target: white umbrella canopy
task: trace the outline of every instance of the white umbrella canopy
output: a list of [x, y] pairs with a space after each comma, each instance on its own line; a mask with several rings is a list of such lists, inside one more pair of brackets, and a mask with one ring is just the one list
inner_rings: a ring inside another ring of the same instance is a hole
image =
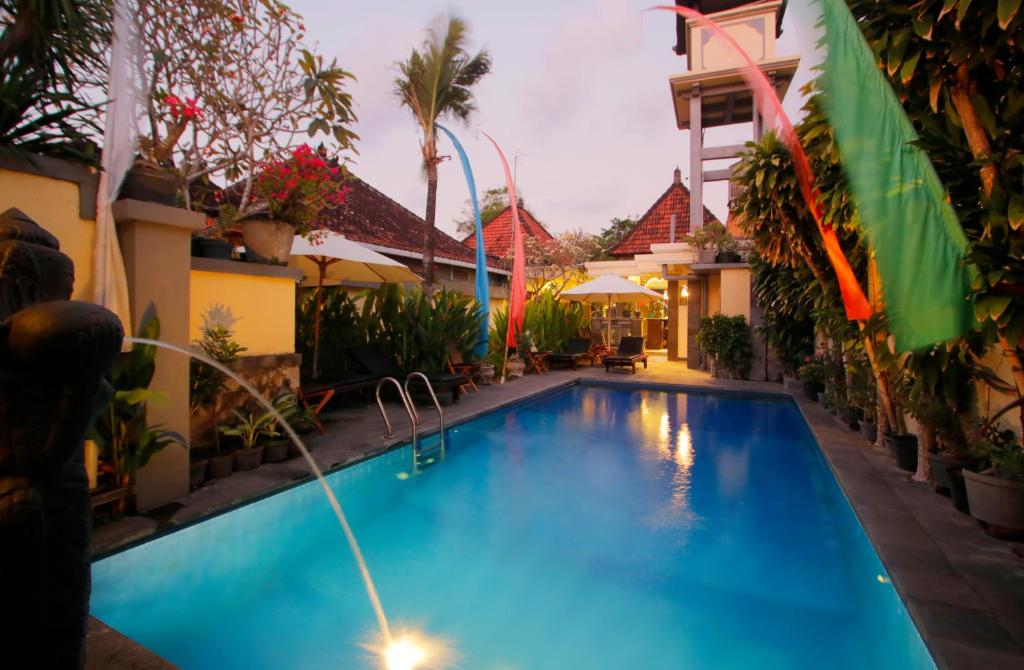
[[311, 241], [302, 236], [296, 235], [293, 241], [289, 265], [303, 271], [305, 278], [303, 286], [316, 286], [316, 306], [314, 332], [313, 375], [318, 376], [318, 359], [323, 286], [327, 283], [332, 285], [351, 282], [419, 283], [422, 279], [404, 265], [372, 250], [335, 232], [319, 230]]
[[[616, 275], [603, 275], [594, 279], [562, 292], [559, 296], [566, 299], [587, 302], [607, 302], [610, 310], [611, 302], [649, 302], [663, 299], [662, 295], [641, 285]], [[609, 315], [607, 326], [607, 343], [611, 343], [611, 320]]]
[[370, 282], [419, 283], [422, 279], [412, 272], [408, 267], [338, 233], [325, 231], [316, 234], [315, 241], [311, 242], [302, 236], [296, 235], [293, 241], [291, 265], [303, 271], [305, 278], [303, 286], [335, 285], [346, 282]]

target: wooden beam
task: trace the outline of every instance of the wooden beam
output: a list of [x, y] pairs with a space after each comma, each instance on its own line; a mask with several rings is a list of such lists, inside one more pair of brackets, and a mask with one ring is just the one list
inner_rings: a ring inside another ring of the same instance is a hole
[[727, 95], [726, 99], [724, 115], [724, 123], [729, 124], [733, 123], [733, 117], [736, 103], [737, 93], [731, 93]]
[[731, 179], [732, 175], [732, 168], [725, 168], [727, 169], [712, 170], [703, 172], [703, 179], [705, 182], [722, 181], [727, 181]]
[[716, 160], [734, 158], [738, 156], [741, 152], [746, 151], [746, 146], [742, 144], [729, 145], [717, 147], [707, 147], [702, 150], [702, 160]]

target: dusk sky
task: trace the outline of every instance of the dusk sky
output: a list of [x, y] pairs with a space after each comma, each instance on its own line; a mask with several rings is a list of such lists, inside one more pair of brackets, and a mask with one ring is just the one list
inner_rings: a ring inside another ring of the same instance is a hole
[[[452, 11], [468, 22], [472, 49], [487, 48], [493, 60], [492, 71], [476, 89], [478, 108], [468, 127], [448, 122], [468, 151], [480, 190], [505, 184], [497, 154], [476, 129], [490, 133], [502, 146], [510, 160], [519, 153], [517, 183], [528, 209], [554, 233], [576, 228], [598, 233], [612, 218], [642, 214], [670, 184], [674, 167], [679, 166], [688, 184], [688, 131], [676, 130], [667, 77], [686, 70], [686, 59], [673, 54], [675, 17], [667, 12], [641, 13], [651, 0], [477, 0], [449, 3], [427, 0], [345, 3], [324, 0], [293, 0], [292, 7], [306, 18], [309, 40], [359, 78], [351, 88], [357, 105], [359, 142], [353, 172], [422, 217], [427, 185], [420, 170], [419, 128], [394, 95], [395, 63], [421, 44], [431, 19]], [[785, 105], [791, 115], [798, 111], [797, 87], [809, 78], [812, 50], [798, 45], [812, 43], [804, 0], [789, 3], [777, 53], [805, 56]], [[450, 234], [469, 194], [457, 159], [440, 164], [437, 226]], [[706, 146], [750, 140], [750, 124], [706, 131]], [[719, 218], [726, 215], [726, 184], [705, 184], [706, 204]], [[455, 153], [443, 139], [439, 149], [444, 156]], [[706, 170], [728, 165], [707, 163]]]

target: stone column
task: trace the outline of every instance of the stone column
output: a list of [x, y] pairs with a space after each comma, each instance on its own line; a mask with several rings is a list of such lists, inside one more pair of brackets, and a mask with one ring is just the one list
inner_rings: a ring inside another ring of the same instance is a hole
[[671, 361], [676, 361], [680, 359], [678, 347], [678, 334], [680, 328], [686, 328], [688, 324], [680, 322], [679, 297], [679, 280], [669, 280], [667, 283], [667, 291], [668, 295], [667, 304], [669, 331], [667, 339], [667, 358]]
[[702, 277], [688, 278], [687, 336], [687, 369], [702, 369], [702, 356], [696, 341], [696, 335], [699, 325], [699, 320], [704, 311], [703, 295], [706, 278]]
[[702, 129], [702, 104], [700, 88], [695, 83], [691, 91], [690, 104], [690, 228], [691, 234], [703, 225], [703, 173], [702, 150], [703, 146]]
[[[187, 347], [189, 335], [191, 251], [190, 247], [191, 233], [202, 228], [205, 218], [203, 214], [149, 202], [122, 200], [114, 203], [114, 213], [126, 269], [132, 318], [131, 335], [135, 333], [141, 319], [148, 309], [154, 309], [161, 325], [160, 340]], [[152, 403], [146, 408], [149, 425], [159, 424], [166, 429], [189, 436], [189, 362], [185, 356], [159, 349], [155, 359], [156, 370], [150, 387], [166, 394], [167, 402], [163, 404]], [[187, 495], [189, 490], [189, 455], [187, 450], [171, 444], [157, 454], [137, 473], [136, 502], [140, 510], [156, 507]]]

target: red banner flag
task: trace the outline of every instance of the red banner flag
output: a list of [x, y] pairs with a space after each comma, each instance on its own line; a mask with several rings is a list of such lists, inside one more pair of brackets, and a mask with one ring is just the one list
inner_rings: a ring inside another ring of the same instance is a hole
[[508, 327], [506, 335], [506, 347], [517, 347], [517, 335], [522, 331], [525, 312], [525, 305], [526, 283], [524, 241], [522, 229], [518, 213], [517, 200], [515, 185], [509, 165], [503, 152], [495, 140], [485, 132], [480, 131], [494, 146], [502, 163], [506, 179], [512, 214], [513, 236], [513, 267], [510, 290], [508, 320]]
[[814, 183], [814, 176], [807, 156], [792, 125], [767, 77], [731, 35], [706, 16], [692, 9], [678, 6], [657, 6], [649, 9], [674, 12], [700, 24], [725, 40], [744, 62], [740, 72], [756, 98], [758, 109], [762, 110], [767, 124], [778, 121], [780, 138], [787, 147], [791, 154], [803, 196], [822, 236], [826, 253], [836, 273], [847, 316], [851, 320], [866, 320], [872, 315], [872, 309], [859, 283], [842, 250], [836, 233], [832, 226], [823, 221], [818, 190]]

